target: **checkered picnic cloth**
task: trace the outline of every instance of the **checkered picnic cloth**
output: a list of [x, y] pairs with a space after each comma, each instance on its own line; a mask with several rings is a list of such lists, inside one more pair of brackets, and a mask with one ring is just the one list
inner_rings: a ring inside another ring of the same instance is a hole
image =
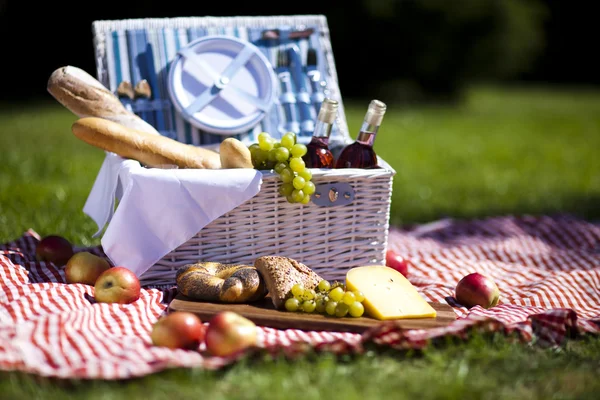
[[[291, 356], [314, 350], [344, 354], [361, 352], [368, 348], [419, 349], [449, 337], [467, 339], [471, 331], [496, 332], [513, 335], [523, 341], [550, 346], [561, 346], [567, 338], [600, 333], [600, 225], [567, 216], [549, 217], [519, 217], [508, 216], [472, 221], [444, 220], [412, 228], [390, 229], [389, 247], [405, 255], [412, 263], [409, 279], [428, 300], [448, 303], [454, 307], [458, 319], [449, 326], [426, 330], [402, 330], [386, 322], [363, 334], [286, 330], [259, 327], [259, 345], [243, 354], [228, 358], [211, 357], [200, 347], [199, 351], [175, 350], [152, 346], [150, 336], [152, 325], [165, 311], [176, 290], [143, 289], [140, 300], [128, 305], [93, 303], [94, 287], [80, 284], [66, 284], [63, 270], [49, 263], [35, 261], [34, 255], [39, 236], [31, 230], [15, 241], [0, 246], [0, 369], [18, 370], [50, 377], [120, 379], [141, 376], [172, 367], [194, 367], [218, 369], [254, 352], [267, 352]], [[475, 270], [493, 276], [501, 291], [501, 303], [494, 308], [487, 310], [477, 306], [468, 310], [453, 302], [454, 287], [463, 276]], [[101, 248], [80, 249], [96, 253], [102, 255]]]

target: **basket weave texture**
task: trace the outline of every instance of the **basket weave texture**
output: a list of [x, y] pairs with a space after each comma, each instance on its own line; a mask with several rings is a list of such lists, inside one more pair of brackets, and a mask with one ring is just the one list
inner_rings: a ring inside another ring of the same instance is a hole
[[250, 200], [214, 221], [183, 245], [174, 250], [141, 276], [144, 285], [159, 286], [174, 282], [177, 269], [184, 265], [201, 261], [216, 261], [226, 263], [240, 263], [252, 265], [257, 257], [268, 255], [281, 255], [293, 258], [308, 266], [325, 279], [343, 281], [348, 269], [363, 265], [384, 263], [388, 239], [390, 204], [393, 174], [389, 169], [361, 170], [354, 169], [334, 170], [313, 170], [313, 181], [316, 185], [332, 183], [337, 184], [344, 182], [350, 184], [355, 192], [354, 202], [344, 206], [322, 207], [310, 203], [306, 205], [290, 204], [277, 192], [280, 182], [277, 174], [265, 172], [260, 192]]
[[[351, 204], [330, 206], [291, 204], [278, 193], [280, 182], [278, 175], [264, 170], [261, 189], [255, 197], [212, 222], [185, 243], [172, 251], [140, 276], [143, 285], [151, 287], [170, 286], [174, 284], [176, 271], [183, 265], [204, 261], [252, 264], [256, 258], [265, 255], [279, 255], [293, 258], [307, 265], [325, 279], [343, 281], [348, 270], [357, 266], [384, 263], [387, 246], [393, 177], [396, 172], [383, 160], [379, 158], [380, 169], [312, 169], [313, 181], [317, 187], [324, 184], [349, 184], [355, 192]], [[150, 35], [158, 29], [188, 29], [193, 26], [209, 30], [218, 27], [258, 27], [266, 29], [275, 29], [284, 24], [299, 27], [310, 25], [318, 26], [321, 31], [319, 37], [327, 61], [333, 96], [341, 103], [336, 124], [344, 142], [350, 143], [343, 105], [337, 84], [337, 78], [326, 18], [319, 15], [299, 15], [294, 16], [240, 17], [193, 17], [105, 21], [95, 21], [93, 28], [98, 79], [113, 92], [118, 84], [117, 77], [111, 74], [110, 53], [105, 41], [124, 29], [147, 30]], [[153, 109], [164, 109], [163, 101]], [[134, 111], [144, 119], [146, 114]]]

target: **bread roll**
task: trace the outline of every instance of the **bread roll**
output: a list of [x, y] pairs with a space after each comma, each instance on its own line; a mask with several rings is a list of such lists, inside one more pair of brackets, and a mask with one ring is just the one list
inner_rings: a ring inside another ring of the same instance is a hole
[[256, 259], [253, 266], [258, 270], [265, 281], [266, 286], [274, 305], [276, 309], [283, 309], [286, 301], [292, 288], [295, 284], [301, 284], [306, 290], [315, 289], [323, 278], [305, 265], [293, 259], [282, 256], [261, 256]]
[[75, 136], [88, 143], [106, 151], [112, 152], [124, 158], [134, 159], [147, 166], [154, 167], [166, 164], [174, 164], [181, 168], [216, 169], [221, 167], [220, 157], [217, 152], [199, 147], [185, 144], [161, 135], [155, 135], [142, 131], [129, 128], [119, 123], [96, 117], [87, 117], [77, 120], [72, 126], [72, 130]]
[[117, 122], [127, 127], [156, 135], [160, 135], [156, 129], [135, 114], [126, 109], [117, 96], [109, 90], [96, 79], [82, 69], [71, 66], [64, 66], [54, 71], [49, 78], [47, 85], [48, 92], [60, 103], [80, 118], [87, 117], [98, 117]]
[[252, 163], [250, 150], [240, 141], [234, 138], [227, 138], [221, 142], [219, 151], [222, 168], [254, 168]]

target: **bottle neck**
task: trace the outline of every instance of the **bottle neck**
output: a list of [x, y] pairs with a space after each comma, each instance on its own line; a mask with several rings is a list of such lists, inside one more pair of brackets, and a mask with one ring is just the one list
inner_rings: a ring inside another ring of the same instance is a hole
[[333, 124], [328, 123], [321, 120], [317, 120], [313, 133], [313, 137], [315, 137], [328, 140], [330, 136], [332, 130]]
[[374, 143], [377, 132], [379, 128], [379, 125], [375, 125], [368, 122], [369, 121], [364, 121], [361, 127], [356, 141], [362, 144], [367, 145], [372, 147]]

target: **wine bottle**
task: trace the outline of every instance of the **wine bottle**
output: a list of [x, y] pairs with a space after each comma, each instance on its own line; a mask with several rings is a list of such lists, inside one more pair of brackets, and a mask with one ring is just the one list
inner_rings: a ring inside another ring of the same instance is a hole
[[311, 140], [307, 147], [307, 153], [302, 157], [307, 168], [334, 168], [334, 158], [329, 148], [329, 139], [331, 132], [337, 113], [339, 105], [337, 101], [325, 97], [321, 105]]
[[378, 100], [371, 100], [357, 138], [354, 142], [346, 146], [341, 152], [335, 164], [335, 168], [360, 168], [365, 169], [374, 168], [378, 168], [377, 156], [373, 148], [373, 144], [384, 115], [386, 111], [386, 104]]

